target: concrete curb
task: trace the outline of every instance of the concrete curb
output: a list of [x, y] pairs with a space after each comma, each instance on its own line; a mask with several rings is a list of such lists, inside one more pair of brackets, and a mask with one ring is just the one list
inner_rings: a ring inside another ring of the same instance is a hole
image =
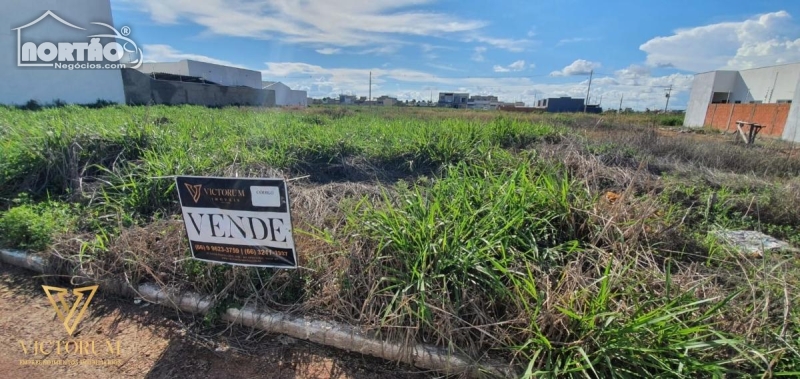
[[[506, 364], [482, 364], [476, 363], [468, 357], [432, 346], [421, 344], [408, 346], [373, 338], [353, 327], [332, 322], [293, 316], [280, 312], [269, 312], [248, 307], [240, 308], [228, 308], [221, 316], [221, 320], [259, 329], [272, 333], [278, 333], [323, 345], [385, 359], [391, 361], [407, 363], [423, 369], [433, 370], [449, 375], [463, 375], [476, 378], [493, 377], [511, 378], [519, 376]], [[124, 296], [129, 296], [134, 293], [146, 300], [166, 307], [186, 312], [206, 315], [213, 306], [213, 301], [196, 293], [186, 292], [179, 294], [169, 293], [155, 285], [148, 283], [132, 288], [126, 283], [112, 281], [107, 283], [105, 291]], [[39, 256], [20, 251], [0, 249], [0, 261], [18, 267], [44, 274], [48, 273], [45, 259]]]

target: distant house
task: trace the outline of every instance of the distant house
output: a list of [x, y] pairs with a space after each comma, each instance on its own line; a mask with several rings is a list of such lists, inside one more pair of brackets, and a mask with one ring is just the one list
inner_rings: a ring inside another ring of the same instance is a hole
[[437, 105], [441, 107], [460, 108], [465, 108], [468, 106], [469, 98], [469, 93], [459, 93], [439, 92], [439, 99]]
[[339, 96], [339, 103], [348, 105], [355, 104], [357, 101], [357, 97], [354, 95], [345, 95], [343, 94]]
[[[561, 97], [557, 98], [551, 98], [541, 99], [536, 102], [536, 108], [544, 109], [546, 112], [557, 113], [566, 113], [573, 112], [571, 113], [584, 112], [584, 99], [578, 98]], [[601, 113], [603, 109], [596, 105], [589, 104], [585, 108], [586, 113]]]
[[495, 110], [504, 103], [499, 102], [498, 97], [491, 95], [475, 95], [470, 97], [467, 103], [467, 108], [472, 109], [491, 110]]
[[383, 105], [386, 106], [392, 106], [394, 105], [399, 101], [395, 98], [384, 95], [379, 97], [375, 100], [377, 104]]
[[300, 106], [304, 107], [307, 106], [307, 91], [293, 90], [285, 84], [278, 82], [264, 81], [262, 84], [263, 89], [267, 89], [275, 91], [275, 102], [276, 106]]

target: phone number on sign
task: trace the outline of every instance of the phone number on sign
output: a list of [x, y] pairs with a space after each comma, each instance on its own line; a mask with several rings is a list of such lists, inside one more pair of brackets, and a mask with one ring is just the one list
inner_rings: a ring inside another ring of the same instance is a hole
[[236, 254], [250, 256], [269, 256], [271, 255], [284, 256], [288, 254], [286, 252], [278, 251], [274, 251], [267, 249], [245, 248], [226, 246], [196, 244], [195, 249], [199, 251], [209, 251], [219, 253]]

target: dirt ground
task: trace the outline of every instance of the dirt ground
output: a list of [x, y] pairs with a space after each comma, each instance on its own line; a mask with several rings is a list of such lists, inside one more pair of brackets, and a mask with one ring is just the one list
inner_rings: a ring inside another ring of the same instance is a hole
[[[219, 326], [211, 329], [203, 327], [202, 320], [154, 305], [105, 296], [99, 291], [73, 336], [69, 337], [42, 289], [44, 278], [34, 276], [31, 272], [0, 263], [0, 378], [53, 378], [57, 377], [106, 378], [348, 378], [356, 379], [397, 378], [432, 378], [432, 373], [422, 373], [414, 368], [304, 342], [281, 336], [269, 335], [248, 328]], [[110, 339], [120, 343], [120, 356], [109, 356], [104, 345], [97, 345], [100, 356], [87, 358], [106, 358], [103, 364], [85, 360], [75, 365], [50, 365], [30, 364], [32, 359], [48, 360], [67, 359], [52, 352], [47, 356], [30, 356], [32, 341], [85, 340], [105, 341]], [[69, 287], [50, 278], [47, 284]], [[28, 356], [23, 350], [20, 340], [28, 344]]]

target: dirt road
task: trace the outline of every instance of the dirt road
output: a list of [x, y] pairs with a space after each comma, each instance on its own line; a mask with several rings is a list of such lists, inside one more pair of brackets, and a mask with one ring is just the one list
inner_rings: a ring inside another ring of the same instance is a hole
[[[0, 378], [194, 378], [349, 378], [356, 379], [397, 378], [420, 378], [431, 377], [412, 368], [282, 337], [239, 327], [203, 328], [201, 320], [153, 305], [106, 297], [99, 290], [73, 337], [68, 335], [42, 289], [43, 279], [35, 277], [33, 273], [0, 263]], [[84, 354], [58, 354], [58, 347], [51, 341], [71, 341], [95, 341], [93, 354], [86, 354], [90, 345], [85, 342], [83, 346], [67, 343], [63, 348]], [[33, 355], [35, 342], [47, 341], [39, 352], [44, 354]], [[110, 353], [106, 341], [112, 341]]]

